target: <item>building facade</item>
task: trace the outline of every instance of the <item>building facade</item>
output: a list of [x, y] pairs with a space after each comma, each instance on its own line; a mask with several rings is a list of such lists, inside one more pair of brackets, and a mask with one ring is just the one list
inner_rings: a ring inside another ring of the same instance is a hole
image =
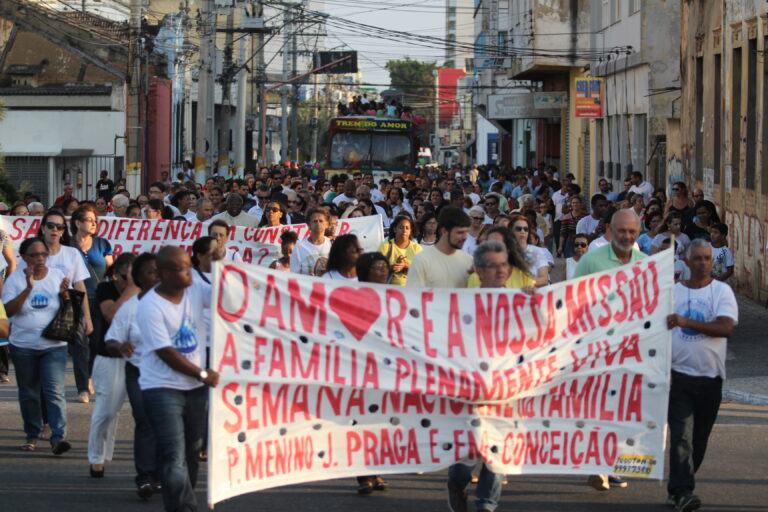
[[765, 263], [768, 238], [768, 95], [766, 55], [768, 48], [768, 6], [763, 0], [710, 0], [682, 2], [681, 24], [681, 117], [679, 143], [670, 159], [678, 160], [682, 180], [703, 190], [706, 197], [714, 201], [721, 216], [729, 227], [729, 245], [735, 257], [735, 284], [740, 292], [764, 302], [768, 296], [768, 274]]
[[[591, 25], [591, 46], [598, 57], [590, 65], [590, 75], [604, 80], [604, 117], [591, 122], [590, 132], [592, 172], [588, 181], [592, 190], [596, 190], [597, 179], [605, 178], [612, 183], [616, 192], [622, 190], [622, 180], [634, 171], [640, 171], [655, 186], [670, 190], [671, 180], [679, 180], [679, 166], [673, 162], [667, 166], [668, 131], [676, 131], [679, 124], [680, 62], [680, 2], [676, 0], [592, 0]], [[670, 44], [659, 44], [660, 40]]]

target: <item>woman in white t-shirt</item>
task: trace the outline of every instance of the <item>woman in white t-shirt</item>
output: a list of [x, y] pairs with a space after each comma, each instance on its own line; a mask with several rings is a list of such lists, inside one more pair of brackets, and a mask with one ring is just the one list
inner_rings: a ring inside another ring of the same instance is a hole
[[524, 254], [529, 266], [527, 270], [534, 277], [537, 287], [547, 286], [549, 278], [549, 265], [545, 256], [534, 246], [529, 244], [530, 223], [527, 217], [521, 214], [517, 214], [512, 217], [511, 226], [511, 230], [518, 242]]
[[[81, 252], [74, 247], [70, 247], [70, 238], [64, 217], [59, 211], [50, 210], [43, 216], [37, 236], [43, 239], [48, 251], [47, 264], [48, 268], [54, 268], [60, 270], [69, 280], [73, 288], [86, 294], [82, 304], [83, 313], [83, 320], [78, 335], [82, 335], [82, 339], [78, 339], [72, 346], [72, 354], [75, 361], [75, 381], [80, 402], [88, 403], [93, 390], [91, 385], [88, 364], [90, 354], [87, 337], [93, 332], [93, 327], [87, 294], [86, 282], [91, 276]], [[19, 264], [20, 269], [25, 268], [26, 264], [23, 259]]]
[[359, 257], [363, 252], [356, 235], [352, 234], [339, 235], [332, 245], [328, 258], [326, 271], [321, 277], [335, 280], [358, 281], [356, 269], [356, 264]]
[[331, 222], [329, 211], [322, 206], [309, 210], [307, 217], [310, 233], [309, 237], [298, 242], [294, 248], [290, 260], [290, 268], [291, 272], [315, 276], [320, 276], [325, 273], [328, 257], [331, 247], [331, 240], [326, 236], [326, 232]]
[[3, 289], [2, 298], [8, 315], [14, 318], [13, 330], [10, 336], [11, 352], [19, 388], [19, 400], [26, 438], [25, 442], [20, 448], [25, 451], [35, 451], [43, 429], [43, 417], [41, 391], [46, 404], [49, 424], [52, 432], [50, 440], [53, 453], [59, 455], [69, 450], [71, 446], [66, 440], [67, 422], [66, 404], [64, 393], [67, 346], [65, 342], [48, 339], [42, 336], [43, 331], [56, 315], [60, 304], [59, 294], [69, 288], [69, 279], [59, 269], [48, 266], [49, 250], [41, 238], [33, 238], [22, 241], [20, 252], [25, 263], [24, 268], [19, 268], [8, 278]]

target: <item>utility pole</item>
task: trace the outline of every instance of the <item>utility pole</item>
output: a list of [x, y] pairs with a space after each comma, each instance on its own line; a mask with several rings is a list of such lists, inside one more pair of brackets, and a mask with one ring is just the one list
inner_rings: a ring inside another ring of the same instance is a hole
[[128, 89], [126, 109], [126, 181], [127, 189], [134, 197], [141, 193], [142, 161], [141, 143], [143, 132], [140, 122], [140, 92], [141, 58], [140, 54], [141, 42], [141, 0], [130, 0], [130, 34], [127, 81]]
[[231, 85], [234, 77], [231, 72], [234, 70], [233, 55], [233, 47], [234, 25], [233, 9], [230, 7], [227, 14], [224, 57], [224, 61], [222, 73], [222, 118], [220, 123], [221, 129], [219, 140], [218, 165], [218, 175], [229, 177], [230, 152], [231, 140], [230, 133], [231, 107], [232, 103], [231, 92]]
[[311, 142], [311, 153], [310, 158], [313, 163], [317, 161], [317, 148], [319, 127], [318, 112], [318, 75], [314, 73], [313, 80], [313, 101], [312, 106], [311, 129], [312, 133]]
[[250, 36], [243, 36], [240, 42], [239, 65], [242, 66], [237, 76], [237, 86], [238, 94], [237, 98], [235, 124], [233, 132], [233, 153], [235, 173], [236, 177], [242, 178], [245, 170], [246, 148], [245, 149], [246, 122], [247, 70], [243, 64], [246, 59], [246, 52], [250, 40]]
[[[290, 146], [291, 144], [290, 160], [294, 161], [298, 161], [298, 115], [299, 85], [296, 81], [292, 86], [291, 126], [291, 137]], [[297, 69], [298, 47], [296, 39], [297, 28], [294, 26], [291, 35], [291, 47], [292, 51], [291, 60], [291, 77], [297, 76]]]
[[214, 117], [214, 92], [215, 48], [214, 44], [215, 32], [215, 14], [212, 0], [202, 0], [200, 15], [200, 46], [198, 84], [195, 149], [195, 164], [196, 182], [204, 183], [212, 164], [211, 158], [213, 139], [212, 140]]
[[[281, 141], [280, 156], [281, 164], [289, 159], [288, 133], [288, 94], [290, 87], [288, 84], [281, 87]], [[285, 40], [283, 50], [282, 80], [284, 83], [290, 81], [290, 60], [293, 29], [292, 23], [293, 15], [291, 8], [287, 8], [285, 12], [285, 19], [284, 26]]]

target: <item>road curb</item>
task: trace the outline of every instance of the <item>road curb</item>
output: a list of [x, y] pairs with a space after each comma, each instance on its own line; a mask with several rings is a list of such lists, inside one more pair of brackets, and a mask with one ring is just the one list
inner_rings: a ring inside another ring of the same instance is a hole
[[768, 406], [768, 396], [733, 390], [725, 389], [723, 392], [723, 398], [727, 400], [732, 400], [751, 405]]

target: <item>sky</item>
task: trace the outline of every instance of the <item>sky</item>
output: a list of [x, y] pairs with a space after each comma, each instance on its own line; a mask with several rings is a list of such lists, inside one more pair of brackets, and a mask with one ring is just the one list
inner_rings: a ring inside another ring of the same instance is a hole
[[[324, 0], [324, 11], [336, 17], [348, 19], [356, 22], [388, 29], [427, 35], [441, 38], [445, 37], [445, 0], [413, 0], [407, 3], [403, 0]], [[445, 56], [444, 50], [432, 49], [350, 33], [328, 25], [326, 45], [329, 49], [336, 47], [340, 50], [347, 46], [358, 51], [358, 66], [363, 75], [364, 82], [375, 84], [389, 84], [389, 74], [384, 67], [388, 60], [403, 59], [407, 56], [416, 60], [444, 62]]]

